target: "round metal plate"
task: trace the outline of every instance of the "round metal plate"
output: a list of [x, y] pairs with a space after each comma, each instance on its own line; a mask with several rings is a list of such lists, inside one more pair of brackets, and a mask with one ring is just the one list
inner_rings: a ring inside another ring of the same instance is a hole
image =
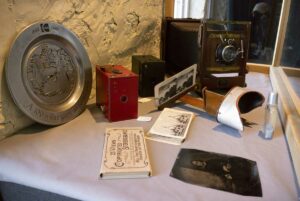
[[49, 125], [57, 125], [65, 123], [76, 117], [84, 110], [91, 91], [92, 79], [92, 67], [88, 56], [82, 44], [76, 35], [59, 24], [51, 22], [41, 22], [33, 24], [26, 28], [18, 35], [11, 48], [6, 64], [6, 77], [9, 89], [16, 104], [27, 116], [38, 122]]

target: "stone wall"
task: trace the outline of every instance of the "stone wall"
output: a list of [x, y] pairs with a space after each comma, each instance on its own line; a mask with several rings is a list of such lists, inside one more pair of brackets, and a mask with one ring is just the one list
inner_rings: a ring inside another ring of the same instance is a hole
[[[1, 91], [0, 98], [0, 139], [20, 129], [32, 124], [32, 121], [28, 118], [16, 107], [11, 98], [6, 85], [5, 77], [3, 73], [5, 60], [12, 42], [18, 33], [27, 26], [34, 22], [47, 20], [57, 22], [76, 33], [85, 47], [89, 55], [93, 67], [97, 64], [121, 64], [130, 69], [131, 67], [131, 56], [134, 54], [150, 54], [158, 57], [160, 53], [160, 34], [163, 4], [163, 0], [59, 0], [1, 0], [0, 9], [0, 22], [1, 26], [0, 39], [0, 87]], [[93, 86], [91, 97], [95, 96], [95, 90]]]

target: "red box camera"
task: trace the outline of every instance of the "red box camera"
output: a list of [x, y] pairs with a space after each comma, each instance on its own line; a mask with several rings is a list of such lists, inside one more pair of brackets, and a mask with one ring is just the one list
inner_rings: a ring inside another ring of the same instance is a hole
[[118, 65], [108, 65], [104, 66], [96, 66], [96, 103], [101, 109], [104, 113], [106, 118], [110, 121], [117, 121], [137, 118], [138, 110], [138, 76], [129, 70], [122, 66]]

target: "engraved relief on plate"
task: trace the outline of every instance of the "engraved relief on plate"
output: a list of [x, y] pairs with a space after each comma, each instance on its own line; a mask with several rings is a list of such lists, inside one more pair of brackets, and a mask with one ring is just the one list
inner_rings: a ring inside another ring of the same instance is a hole
[[76, 35], [61, 25], [53, 22], [40, 22], [31, 25], [24, 29], [17, 37], [12, 45], [6, 64], [6, 78], [10, 92], [17, 106], [29, 117], [37, 122], [49, 125], [57, 125], [65, 123], [73, 119], [83, 111], [90, 95], [92, 83], [92, 67], [88, 56], [83, 46]]
[[44, 41], [40, 44], [36, 45], [33, 49], [29, 54], [25, 65], [24, 79], [26, 86], [32, 94], [35, 99], [42, 103], [47, 104], [58, 104], [63, 102], [67, 100], [72, 94], [75, 89], [77, 80], [77, 73], [76, 67], [73, 61], [72, 57], [69, 52], [54, 41], [48, 40], [50, 41]]

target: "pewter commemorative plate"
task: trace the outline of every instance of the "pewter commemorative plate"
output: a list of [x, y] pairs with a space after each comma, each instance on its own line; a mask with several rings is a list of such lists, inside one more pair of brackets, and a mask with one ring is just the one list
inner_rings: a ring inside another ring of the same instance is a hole
[[61, 25], [53, 22], [42, 22], [33, 24], [26, 28], [18, 35], [11, 48], [6, 63], [6, 77], [9, 89], [16, 104], [27, 116], [40, 123], [48, 125], [57, 125], [65, 123], [71, 120], [77, 116], [84, 110], [91, 91], [92, 79], [92, 69], [90, 61], [85, 49], [76, 35]]

